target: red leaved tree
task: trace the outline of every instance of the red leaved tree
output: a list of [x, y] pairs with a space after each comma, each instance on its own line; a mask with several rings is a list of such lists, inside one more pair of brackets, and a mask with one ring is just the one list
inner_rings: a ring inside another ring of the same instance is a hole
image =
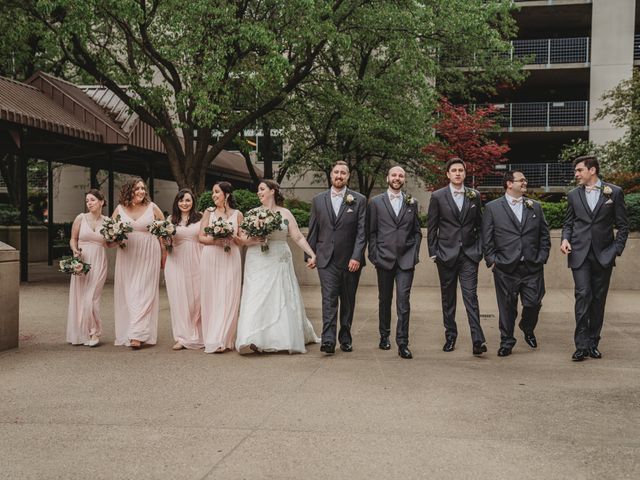
[[493, 172], [496, 164], [505, 162], [504, 154], [511, 149], [507, 144], [499, 144], [489, 137], [498, 127], [493, 115], [498, 111], [494, 105], [479, 108], [469, 113], [465, 107], [452, 105], [444, 96], [438, 106], [439, 119], [435, 126], [437, 140], [425, 146], [422, 151], [433, 161], [424, 166], [432, 175], [433, 180], [429, 185], [433, 189], [446, 185], [447, 181], [444, 169], [447, 160], [455, 156], [462, 158], [467, 166], [467, 180], [474, 186], [479, 184], [484, 176]]

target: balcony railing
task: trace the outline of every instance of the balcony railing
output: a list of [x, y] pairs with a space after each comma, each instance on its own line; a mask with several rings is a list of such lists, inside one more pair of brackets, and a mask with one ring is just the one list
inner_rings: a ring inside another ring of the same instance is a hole
[[532, 128], [550, 130], [555, 128], [564, 129], [572, 127], [587, 130], [589, 123], [589, 114], [588, 101], [567, 101], [563, 102], [539, 102], [495, 104], [498, 109], [495, 117], [500, 126], [508, 130]]
[[502, 181], [503, 173], [508, 170], [517, 170], [522, 172], [527, 179], [527, 187], [548, 191], [555, 188], [565, 188], [571, 185], [574, 178], [574, 171], [571, 163], [523, 163], [519, 164], [497, 165], [495, 174], [485, 176], [479, 186], [487, 188], [496, 187], [502, 187]]
[[590, 59], [590, 37], [577, 37], [575, 38], [563, 38], [520, 40], [516, 40], [512, 41], [511, 56], [526, 62], [529, 65], [547, 65], [569, 63], [589, 63]]
[[640, 35], [635, 35], [634, 38], [634, 60], [640, 60]]

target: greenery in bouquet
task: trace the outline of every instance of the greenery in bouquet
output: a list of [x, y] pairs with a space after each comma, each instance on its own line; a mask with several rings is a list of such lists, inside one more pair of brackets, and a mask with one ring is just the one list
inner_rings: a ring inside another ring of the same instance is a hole
[[133, 232], [133, 229], [128, 222], [123, 222], [120, 215], [116, 215], [115, 219], [107, 218], [103, 221], [102, 227], [100, 233], [108, 243], [118, 243], [120, 248], [125, 248], [126, 246], [124, 240], [128, 239], [127, 233]]
[[171, 221], [167, 220], [154, 220], [151, 224], [147, 225], [147, 230], [153, 235], [157, 237], [163, 241], [166, 247], [168, 252], [172, 252], [172, 238], [176, 233], [176, 227]]
[[[233, 225], [225, 220], [221, 217], [220, 217], [211, 224], [211, 225], [204, 228], [205, 234], [209, 235], [215, 239], [226, 239], [233, 236], [235, 230]], [[225, 253], [230, 251], [230, 247], [228, 243], [225, 243], [224, 248]]]
[[260, 237], [265, 239], [265, 243], [261, 245], [261, 251], [266, 253], [269, 249], [267, 238], [272, 232], [282, 230], [283, 219], [280, 212], [276, 212], [260, 207], [258, 207], [247, 212], [240, 227], [250, 237]]
[[91, 265], [82, 261], [81, 258], [76, 257], [72, 256], [64, 256], [59, 262], [59, 271], [63, 273], [74, 275], [83, 275], [89, 272], [91, 268]]

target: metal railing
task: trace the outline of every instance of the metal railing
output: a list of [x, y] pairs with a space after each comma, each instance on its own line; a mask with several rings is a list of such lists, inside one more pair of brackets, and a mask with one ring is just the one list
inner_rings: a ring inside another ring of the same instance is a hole
[[640, 60], [640, 35], [635, 35], [634, 38], [634, 60]]
[[543, 189], [547, 191], [553, 188], [564, 187], [570, 186], [574, 179], [574, 171], [571, 163], [525, 163], [515, 164], [509, 164], [497, 165], [495, 174], [485, 176], [479, 186], [489, 188], [502, 186], [502, 179], [504, 171], [513, 170], [517, 170], [522, 172], [527, 179], [527, 188]]
[[494, 104], [498, 109], [495, 118], [500, 126], [509, 130], [516, 128], [542, 128], [549, 130], [555, 127], [577, 127], [586, 130], [589, 124], [589, 101], [565, 101], [563, 102], [537, 102]]
[[590, 37], [576, 37], [574, 38], [555, 38], [523, 40], [515, 40], [511, 42], [511, 58], [516, 58], [522, 60], [528, 65], [547, 65], [567, 63], [582, 63], [587, 64], [590, 60]]

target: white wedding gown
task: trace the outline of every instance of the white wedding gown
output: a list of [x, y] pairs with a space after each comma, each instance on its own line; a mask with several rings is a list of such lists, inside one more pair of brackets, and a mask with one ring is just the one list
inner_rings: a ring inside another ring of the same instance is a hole
[[269, 250], [262, 253], [260, 245], [249, 246], [246, 253], [243, 286], [237, 332], [236, 348], [241, 354], [250, 353], [252, 344], [256, 350], [264, 352], [287, 351], [291, 353], [306, 353], [305, 343], [318, 343], [319, 339], [306, 315], [300, 290], [293, 266], [292, 255], [286, 240], [288, 232], [287, 224], [283, 224], [283, 229], [270, 235], [268, 241]]

